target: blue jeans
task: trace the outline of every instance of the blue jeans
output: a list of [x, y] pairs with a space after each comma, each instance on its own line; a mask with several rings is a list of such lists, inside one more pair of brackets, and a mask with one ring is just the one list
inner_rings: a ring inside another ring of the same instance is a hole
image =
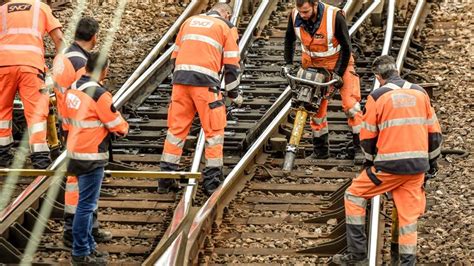
[[96, 244], [92, 235], [93, 221], [93, 212], [96, 210], [105, 168], [99, 167], [85, 174], [77, 176], [79, 189], [79, 200], [73, 222], [73, 245], [72, 256], [87, 256], [96, 249]]

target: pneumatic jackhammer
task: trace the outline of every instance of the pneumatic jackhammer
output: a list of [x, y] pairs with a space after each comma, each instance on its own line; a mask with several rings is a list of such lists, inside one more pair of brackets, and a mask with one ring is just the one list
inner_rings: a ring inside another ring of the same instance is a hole
[[289, 143], [287, 144], [284, 162], [283, 165], [283, 171], [288, 172], [292, 170], [293, 168], [299, 144], [304, 131], [304, 128], [308, 115], [315, 115], [319, 110], [323, 98], [328, 100], [333, 97], [336, 91], [331, 85], [337, 82], [335, 79], [328, 81], [330, 74], [325, 68], [317, 68], [299, 69], [297, 76], [290, 75], [290, 70], [286, 67], [282, 67], [282, 73], [288, 80], [292, 92], [291, 107], [296, 113]]

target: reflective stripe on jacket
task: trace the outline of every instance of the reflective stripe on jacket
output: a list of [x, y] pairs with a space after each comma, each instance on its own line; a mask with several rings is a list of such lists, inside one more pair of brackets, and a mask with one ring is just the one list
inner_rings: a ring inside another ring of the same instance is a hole
[[[323, 4], [324, 8], [321, 23], [313, 36], [305, 30], [302, 24], [302, 19], [299, 15], [298, 11], [295, 7], [292, 12], [292, 17], [295, 33], [301, 44], [303, 68], [312, 67], [324, 67], [333, 70], [339, 57], [341, 47], [336, 39], [334, 33], [336, 21], [336, 16], [340, 9], [331, 5]], [[355, 62], [351, 55], [350, 63]]]
[[78, 81], [72, 84], [71, 89], [66, 92], [66, 108], [65, 119], [69, 125], [69, 130], [67, 144], [67, 154], [70, 159], [68, 171], [77, 175], [86, 173], [98, 167], [106, 166], [109, 156], [108, 150], [109, 148], [109, 132], [117, 132], [125, 135], [128, 131], [128, 124], [114, 107], [112, 103], [112, 95], [108, 92], [96, 82], [90, 80], [89, 76], [82, 76]]
[[429, 169], [429, 161], [439, 156], [442, 139], [440, 126], [430, 102], [428, 94], [419, 86], [398, 78], [388, 79], [388, 83], [372, 92], [368, 97], [363, 118], [363, 124], [360, 135], [362, 148], [368, 161], [373, 161], [376, 168], [385, 172], [396, 174], [412, 174], [423, 173]]
[[43, 71], [45, 70], [43, 35], [61, 26], [60, 22], [53, 16], [50, 7], [38, 0], [13, 0], [0, 7], [0, 66], [9, 66], [18, 65], [31, 66]]
[[173, 80], [173, 84], [178, 84], [207, 87], [220, 86], [220, 72], [223, 66], [226, 85], [226, 90], [234, 90], [239, 84], [238, 78], [240, 70], [240, 58], [239, 49], [236, 38], [237, 34], [235, 26], [223, 19], [214, 12], [209, 12], [211, 13], [194, 16], [185, 21], [181, 27], [175, 42], [175, 49], [172, 54], [172, 59], [176, 59]]

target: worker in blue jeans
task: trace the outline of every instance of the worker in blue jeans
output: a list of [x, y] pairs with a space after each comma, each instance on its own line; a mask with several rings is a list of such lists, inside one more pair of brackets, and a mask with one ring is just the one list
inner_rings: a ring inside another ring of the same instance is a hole
[[[86, 64], [86, 74], [73, 83], [65, 96], [65, 103], [66, 108], [64, 118], [69, 125], [69, 132], [67, 142], [67, 155], [69, 162], [67, 170], [78, 177], [79, 199], [73, 222], [73, 240], [72, 265], [102, 265], [106, 263], [108, 254], [97, 251], [95, 242], [92, 234], [93, 220], [93, 213], [97, 208], [100, 190], [104, 174], [104, 167], [108, 164], [109, 156], [110, 134], [114, 134], [118, 136], [125, 136], [128, 132], [129, 126], [120, 113], [114, 107], [111, 94], [99, 82], [105, 78], [108, 71], [108, 59], [99, 66], [99, 53], [92, 53]], [[100, 73], [99, 79], [95, 79], [93, 75], [96, 71]]]

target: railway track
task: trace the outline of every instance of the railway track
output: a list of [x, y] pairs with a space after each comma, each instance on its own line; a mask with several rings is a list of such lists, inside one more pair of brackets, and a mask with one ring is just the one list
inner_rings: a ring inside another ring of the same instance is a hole
[[[246, 52], [245, 69], [241, 83], [245, 96], [243, 107], [232, 110], [225, 133], [224, 156], [224, 173], [232, 175], [236, 168], [240, 169], [239, 182], [233, 185], [227, 197], [214, 194], [211, 198], [219, 197], [219, 209], [214, 229], [204, 227], [211, 235], [195, 237], [200, 216], [195, 218], [190, 230], [186, 251], [176, 252], [170, 255], [185, 252], [190, 261], [215, 264], [239, 262], [266, 262], [280, 256], [276, 263], [284, 262], [291, 257], [307, 262], [328, 262], [329, 256], [344, 249], [344, 214], [341, 210], [343, 190], [359, 170], [351, 160], [346, 160], [350, 136], [340, 104], [340, 98], [330, 103], [328, 117], [330, 125], [331, 159], [319, 161], [309, 161], [304, 159], [311, 147], [307, 130], [296, 163], [296, 170], [289, 176], [282, 175], [281, 169], [284, 141], [291, 131], [292, 114], [280, 116], [280, 110], [285, 108], [289, 99], [286, 80], [278, 76], [283, 62], [283, 39], [289, 5], [283, 1], [277, 5], [272, 3], [262, 16], [263, 22], [271, 15], [271, 23], [260, 22], [261, 35], [250, 44], [241, 44]], [[114, 238], [110, 243], [99, 244], [99, 249], [111, 253], [111, 263], [132, 265], [153, 262], [171, 248], [179, 231], [189, 227], [191, 220], [183, 219], [199, 210], [195, 206], [205, 205], [198, 213], [206, 210], [209, 201], [192, 181], [178, 194], [160, 195], [156, 194], [157, 180], [110, 179], [102, 186], [107, 194], [102, 195], [99, 202], [99, 218], [102, 228], [112, 231]], [[155, 68], [153, 77], [143, 78], [147, 73], [137, 76], [137, 81], [128, 88], [139, 92], [113, 98], [122, 105], [131, 129], [129, 137], [114, 142], [113, 158], [115, 162], [109, 168], [120, 170], [159, 170], [159, 158], [166, 133], [166, 116], [171, 90], [169, 75], [171, 70], [165, 58], [170, 48], [162, 46], [169, 49], [147, 69]], [[0, 263], [18, 263], [31, 235], [35, 222], [40, 220], [40, 207], [46, 203], [54, 205], [51, 217], [45, 221], [46, 229], [33, 259], [33, 263], [67, 263], [70, 250], [61, 245], [62, 227], [62, 194], [52, 203], [44, 194], [52, 181], [43, 177], [31, 194], [25, 195], [10, 215], [4, 217], [0, 226]], [[383, 29], [366, 23], [353, 37], [357, 56], [357, 70], [361, 78], [361, 91], [365, 97], [372, 88], [373, 79], [368, 66], [374, 57], [380, 54], [383, 44]], [[194, 124], [186, 144], [182, 167], [187, 170], [199, 167], [200, 156], [193, 158], [199, 151], [194, 148], [199, 142], [199, 123]], [[241, 166], [243, 156], [271, 125], [273, 132], [265, 146], [255, 157], [253, 165]], [[252, 15], [240, 17], [239, 30], [241, 35], [252, 22]], [[396, 56], [403, 37], [394, 37], [391, 53]], [[403, 21], [394, 30], [403, 36], [406, 26]], [[323, 247], [313, 248], [314, 244], [328, 242]], [[416, 58], [416, 51], [411, 50], [408, 56]], [[224, 206], [231, 201], [224, 214]], [[204, 239], [211, 239], [202, 245]]]

